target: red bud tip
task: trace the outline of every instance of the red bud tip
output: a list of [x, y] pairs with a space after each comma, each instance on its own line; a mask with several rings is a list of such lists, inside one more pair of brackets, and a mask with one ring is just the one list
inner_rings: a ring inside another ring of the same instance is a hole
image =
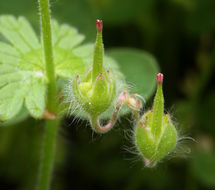
[[102, 20], [97, 19], [96, 22], [96, 27], [98, 32], [101, 32], [103, 27], [103, 23]]
[[163, 82], [163, 74], [162, 73], [158, 73], [156, 76], [158, 84], [162, 84]]

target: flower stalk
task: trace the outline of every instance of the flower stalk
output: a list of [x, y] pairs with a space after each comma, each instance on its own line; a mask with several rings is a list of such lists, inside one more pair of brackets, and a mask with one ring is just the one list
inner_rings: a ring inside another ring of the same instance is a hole
[[92, 127], [95, 132], [100, 133], [102, 134], [107, 132], [111, 130], [116, 122], [118, 115], [119, 112], [122, 106], [127, 98], [127, 92], [126, 90], [122, 92], [119, 97], [117, 101], [115, 109], [111, 118], [107, 124], [103, 126], [100, 125], [100, 121], [98, 116], [91, 116], [90, 120], [91, 122]]

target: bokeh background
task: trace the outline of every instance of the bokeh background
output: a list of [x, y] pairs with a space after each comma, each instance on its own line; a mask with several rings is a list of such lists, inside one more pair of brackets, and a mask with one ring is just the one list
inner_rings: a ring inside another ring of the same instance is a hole
[[[75, 120], [71, 117], [65, 118], [59, 131], [55, 171], [53, 175], [53, 190], [86, 189], [115, 189], [130, 190], [147, 189], [152, 190], [163, 189], [210, 190], [215, 189], [215, 89], [214, 83], [215, 79], [214, 71], [215, 65], [215, 0], [209, 0], [73, 0], [52, 0], [52, 15], [61, 23], [65, 22], [74, 26], [82, 33], [86, 35], [86, 42], [93, 42], [95, 38], [95, 20], [99, 18], [104, 20], [104, 42], [107, 51], [113, 48], [120, 47], [133, 48], [149, 52], [157, 59], [159, 66], [165, 77], [164, 87], [166, 110], [172, 114], [181, 136], [189, 137], [180, 142], [176, 152], [167, 158], [155, 168], [151, 169], [144, 168], [143, 162], [137, 155], [133, 155], [131, 138], [129, 132], [132, 128], [130, 115], [121, 118], [114, 130], [103, 136], [93, 134], [87, 121], [81, 120]], [[28, 118], [18, 124], [0, 128], [0, 189], [8, 190], [32, 190], [36, 186], [39, 160], [43, 135], [43, 121]], [[13, 14], [17, 16], [22, 15], [28, 18], [39, 34], [39, 24], [38, 5], [36, 0], [0, 0], [0, 14]], [[151, 108], [152, 98], [147, 101], [145, 109]]]

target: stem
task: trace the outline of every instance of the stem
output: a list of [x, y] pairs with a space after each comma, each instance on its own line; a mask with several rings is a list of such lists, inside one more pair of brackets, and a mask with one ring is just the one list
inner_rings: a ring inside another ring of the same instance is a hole
[[[49, 0], [39, 0], [41, 27], [42, 35], [42, 39], [46, 68], [46, 74], [48, 79], [47, 96], [47, 107], [48, 111], [52, 113], [57, 115], [58, 111], [57, 93], [56, 86], [55, 67], [53, 55], [52, 38], [51, 28], [50, 15], [49, 4]], [[46, 120], [45, 133], [45, 137], [44, 141], [43, 152], [41, 162], [40, 174], [39, 179], [38, 190], [46, 190], [50, 189], [51, 173], [52, 173], [55, 153], [55, 148], [57, 132], [58, 131], [59, 119], [55, 120]]]
[[39, 0], [40, 12], [41, 18], [40, 16], [41, 21], [42, 31], [42, 39], [44, 52], [46, 69], [46, 74], [49, 82], [48, 86], [47, 99], [47, 106], [48, 110], [54, 113], [58, 112], [57, 111], [57, 98], [56, 83], [55, 70], [55, 66], [53, 56], [52, 39], [51, 26], [50, 19], [49, 4], [49, 0]]
[[113, 127], [117, 119], [118, 114], [120, 110], [121, 106], [118, 106], [116, 107], [111, 119], [110, 120], [105, 126], [101, 126], [100, 123], [98, 116], [94, 117], [93, 115], [90, 120], [91, 120], [91, 124], [93, 128], [96, 131], [94, 132], [100, 133], [102, 134], [107, 132], [111, 130]]
[[38, 190], [46, 190], [50, 189], [51, 173], [52, 173], [54, 160], [55, 150], [56, 141], [57, 131], [59, 123], [59, 119], [57, 120], [48, 120], [46, 121], [45, 136], [43, 147], [43, 152], [41, 161], [41, 165], [40, 172], [39, 181]]
[[133, 110], [133, 116], [135, 120], [135, 125], [139, 125], [138, 124], [140, 120], [140, 112], [137, 110]]
[[111, 130], [116, 122], [118, 114], [127, 97], [127, 92], [126, 90], [122, 92], [119, 97], [117, 101], [115, 109], [113, 114], [111, 118], [107, 124], [103, 126], [100, 125], [99, 117], [97, 116], [91, 116], [90, 119], [92, 127], [95, 132], [100, 133], [102, 134], [107, 132]]

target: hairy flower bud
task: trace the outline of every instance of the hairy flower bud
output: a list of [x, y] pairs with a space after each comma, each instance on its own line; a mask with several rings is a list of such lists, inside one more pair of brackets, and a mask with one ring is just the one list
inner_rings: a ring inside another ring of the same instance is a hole
[[73, 83], [73, 92], [76, 99], [83, 108], [85, 112], [86, 112], [91, 116], [89, 117], [94, 117], [94, 118], [100, 115], [109, 108], [113, 101], [116, 95], [116, 85], [115, 80], [112, 74], [109, 70], [106, 71], [103, 66], [103, 56], [104, 52], [102, 36], [102, 23], [101, 19], [96, 21], [97, 32], [97, 36], [94, 49], [93, 65], [91, 69], [87, 72], [86, 76], [84, 77], [82, 81], [79, 81], [79, 77], [77, 76]]
[[169, 114], [164, 114], [164, 101], [162, 88], [163, 78], [163, 74], [159, 73], [156, 77], [157, 77], [157, 91], [154, 100], [153, 109], [145, 113], [141, 118], [139, 122], [136, 127], [135, 142], [137, 147], [144, 159], [146, 166], [152, 167], [160, 160], [171, 152], [175, 148], [177, 141], [177, 133], [175, 127], [172, 122]]

